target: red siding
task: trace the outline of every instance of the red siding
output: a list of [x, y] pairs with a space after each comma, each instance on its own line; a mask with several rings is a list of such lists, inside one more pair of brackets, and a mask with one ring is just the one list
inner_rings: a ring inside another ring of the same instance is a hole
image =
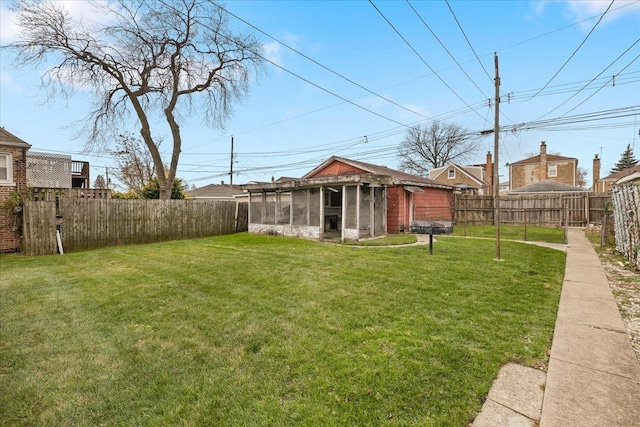
[[338, 161], [334, 161], [328, 165], [324, 168], [317, 172], [309, 178], [315, 178], [327, 176], [345, 175], [364, 174], [368, 172], [362, 170]]
[[450, 190], [427, 188], [424, 193], [415, 193], [413, 198], [414, 208], [414, 220], [427, 221], [453, 221], [453, 212], [452, 208], [453, 198], [453, 194]]
[[[452, 206], [453, 200], [453, 194], [451, 190], [430, 188], [423, 188], [424, 193], [413, 193], [413, 219], [424, 221], [453, 221], [453, 216]], [[387, 188], [387, 232], [390, 234], [396, 234], [409, 229], [410, 221], [410, 209], [411, 194], [401, 186], [395, 186]]]

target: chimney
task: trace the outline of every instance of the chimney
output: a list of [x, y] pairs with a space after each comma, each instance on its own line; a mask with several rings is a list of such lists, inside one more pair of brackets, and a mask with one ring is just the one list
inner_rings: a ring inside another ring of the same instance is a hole
[[542, 140], [540, 147], [540, 181], [543, 181], [548, 179], [547, 159], [546, 146], [546, 142]]
[[488, 151], [486, 156], [485, 175], [486, 173], [485, 180], [488, 184], [489, 182], [489, 191], [492, 196], [493, 193], [493, 178], [494, 180], [493, 171], [493, 167], [492, 156], [490, 151]]
[[220, 185], [224, 185], [224, 180], [222, 180]]
[[596, 154], [593, 161], [593, 177], [592, 190], [594, 193], [598, 193], [598, 188], [600, 169], [600, 160], [597, 154]]

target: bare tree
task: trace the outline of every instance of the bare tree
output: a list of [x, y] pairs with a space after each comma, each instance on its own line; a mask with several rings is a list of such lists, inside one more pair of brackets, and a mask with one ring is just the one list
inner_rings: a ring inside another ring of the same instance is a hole
[[421, 175], [426, 175], [430, 169], [441, 167], [449, 163], [463, 162], [477, 150], [479, 141], [478, 136], [471, 133], [457, 124], [444, 124], [437, 121], [428, 126], [417, 126], [410, 128], [398, 150], [398, 155], [401, 159], [399, 167], [403, 170]]
[[[89, 137], [87, 145], [106, 147], [132, 115], [140, 126], [140, 134], [154, 162], [155, 173], [160, 185], [160, 198], [169, 199], [182, 145], [179, 122], [194, 111], [210, 125], [222, 127], [232, 112], [232, 103], [247, 94], [250, 81], [262, 71], [261, 45], [252, 34], [234, 34], [228, 26], [226, 13], [212, 0], [115, 0], [93, 3], [101, 12], [101, 21], [74, 20], [64, 8], [64, 4], [50, 0], [23, 0], [16, 5], [19, 40], [7, 46], [15, 52], [17, 65], [36, 65], [53, 60], [55, 65], [43, 75], [43, 85], [51, 96], [69, 96], [79, 90], [91, 90], [95, 104], [85, 121]], [[162, 126], [169, 134], [173, 145], [171, 158], [167, 168], [163, 162], [158, 147], [156, 126]]]
[[[151, 179], [155, 177], [154, 161], [146, 147], [142, 142], [129, 132], [118, 136], [116, 147], [111, 153], [116, 159], [117, 166], [113, 172], [113, 174], [120, 183], [124, 184], [127, 190], [133, 190], [139, 192]], [[156, 145], [160, 148], [160, 141]]]

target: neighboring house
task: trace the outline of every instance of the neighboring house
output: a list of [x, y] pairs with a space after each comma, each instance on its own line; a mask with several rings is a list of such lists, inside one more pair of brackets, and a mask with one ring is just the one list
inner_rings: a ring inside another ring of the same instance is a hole
[[224, 201], [234, 201], [236, 197], [244, 194], [241, 185], [230, 185], [222, 183], [220, 184], [212, 184], [184, 192], [188, 198], [195, 199], [217, 200]]
[[493, 166], [491, 153], [487, 153], [487, 159], [485, 165], [470, 165], [464, 166], [453, 164], [449, 164], [429, 171], [429, 179], [433, 180], [442, 184], [453, 186], [458, 192], [462, 193], [482, 195], [492, 195], [492, 189], [493, 175], [492, 177]]
[[640, 174], [640, 165], [637, 165], [618, 172], [613, 173], [603, 178], [599, 178], [600, 170], [600, 160], [597, 154], [593, 162], [593, 185], [592, 189], [594, 193], [601, 195], [608, 194], [612, 186], [616, 184], [628, 183], [637, 179], [638, 174]]
[[453, 187], [423, 177], [412, 175], [385, 167], [333, 156], [299, 179], [249, 184], [242, 186], [249, 194], [249, 232], [301, 237], [321, 240], [330, 237], [338, 237], [342, 240], [356, 240], [408, 231], [411, 222], [415, 220], [452, 220]]
[[578, 159], [551, 154], [547, 154], [546, 142], [542, 141], [540, 147], [540, 154], [514, 163], [509, 164], [509, 183], [511, 189], [515, 189], [539, 182], [544, 181], [553, 181], [575, 186], [577, 185]]
[[110, 189], [90, 189], [90, 162], [72, 160], [71, 156], [59, 154], [38, 152], [28, 152], [27, 157], [27, 184], [30, 190], [30, 197], [35, 200], [47, 200], [52, 201], [59, 197], [68, 198], [110, 198]]
[[32, 146], [1, 127], [0, 132], [0, 252], [14, 252], [20, 250], [21, 238], [21, 228], [20, 217], [15, 210], [20, 208], [11, 201], [18, 200], [19, 195], [23, 198], [27, 189], [26, 166], [27, 152]]

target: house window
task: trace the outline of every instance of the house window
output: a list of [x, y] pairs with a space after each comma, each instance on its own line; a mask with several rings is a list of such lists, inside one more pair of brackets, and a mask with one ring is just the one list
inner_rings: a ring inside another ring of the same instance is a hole
[[557, 165], [553, 164], [554, 165], [548, 165], [548, 177], [557, 177]]
[[11, 154], [7, 153], [0, 153], [0, 184], [13, 184], [12, 167], [12, 158]]
[[455, 179], [455, 170], [456, 169], [452, 168], [448, 170], [448, 179]]

